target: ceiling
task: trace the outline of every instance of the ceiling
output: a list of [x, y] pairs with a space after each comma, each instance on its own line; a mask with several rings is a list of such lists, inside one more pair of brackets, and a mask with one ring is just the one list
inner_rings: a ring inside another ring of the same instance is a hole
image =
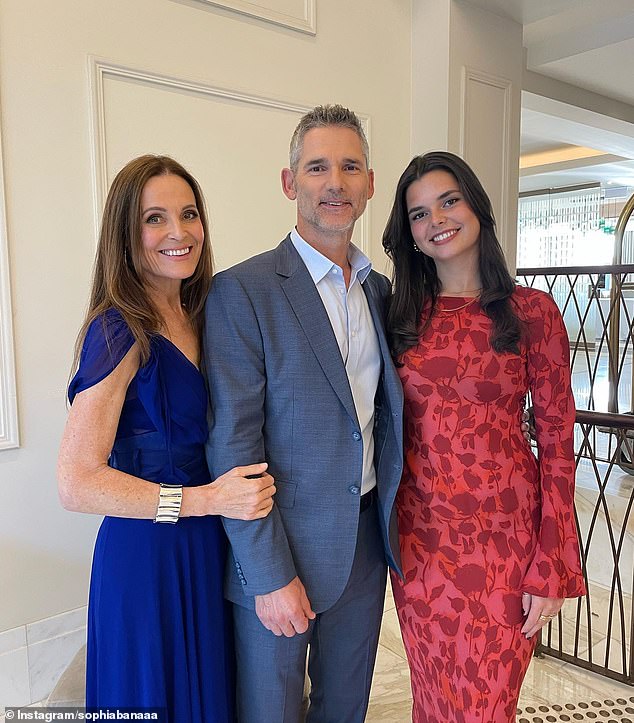
[[[566, 102], [525, 90], [522, 94], [521, 158], [520, 187], [521, 191], [597, 182], [634, 186], [634, 0], [464, 0], [471, 4], [522, 24], [528, 78], [535, 84], [548, 78], [558, 82]], [[575, 89], [583, 89], [585, 107], [577, 107], [574, 101]]]

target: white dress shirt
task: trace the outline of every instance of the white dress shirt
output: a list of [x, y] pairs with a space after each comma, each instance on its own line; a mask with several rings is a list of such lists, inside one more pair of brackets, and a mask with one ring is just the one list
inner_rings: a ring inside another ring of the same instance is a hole
[[382, 363], [377, 336], [365, 293], [361, 285], [371, 271], [371, 262], [356, 246], [350, 244], [348, 255], [351, 271], [349, 285], [346, 289], [343, 270], [301, 238], [295, 228], [291, 232], [291, 241], [303, 260], [314, 282], [326, 310], [338, 344], [348, 377], [363, 441], [363, 471], [361, 483], [361, 495], [376, 487], [376, 476], [374, 466], [374, 442], [373, 438], [375, 397]]

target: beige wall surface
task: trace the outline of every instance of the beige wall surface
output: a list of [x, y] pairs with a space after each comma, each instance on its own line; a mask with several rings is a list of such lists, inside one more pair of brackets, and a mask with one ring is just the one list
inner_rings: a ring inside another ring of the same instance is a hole
[[[402, 1], [318, 0], [315, 35], [285, 26], [278, 20], [304, 7], [304, 2], [282, 0], [259, 3], [276, 22], [268, 22], [200, 0], [58, 0], [54, 4], [33, 0], [0, 1], [0, 108], [21, 447], [0, 452], [0, 631], [85, 605], [92, 547], [99, 519], [62, 511], [57, 499], [54, 462], [66, 414], [65, 391], [74, 341], [85, 307], [95, 243], [95, 222], [107, 184], [126, 159], [144, 152], [169, 152], [188, 166], [201, 181], [209, 204], [216, 259], [220, 268], [274, 245], [287, 233], [295, 215], [279, 189], [279, 170], [286, 162], [289, 136], [303, 109], [324, 102], [340, 102], [358, 111], [367, 122], [378, 186], [359, 237], [380, 270], [386, 268], [380, 238], [397, 178], [410, 156], [410, 3]], [[258, 7], [234, 1], [228, 5]]]

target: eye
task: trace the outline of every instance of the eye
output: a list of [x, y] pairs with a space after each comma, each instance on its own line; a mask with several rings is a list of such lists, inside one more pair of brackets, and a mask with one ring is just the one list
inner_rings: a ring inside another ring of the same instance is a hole
[[423, 210], [413, 213], [410, 217], [410, 222], [412, 222], [426, 218], [428, 216], [428, 212], [426, 211], [421, 211]]
[[145, 223], [150, 224], [157, 224], [161, 222], [162, 220], [161, 216], [158, 214], [152, 214], [145, 219]]
[[315, 166], [310, 166], [308, 169], [308, 173], [319, 173], [325, 171], [325, 166], [321, 165], [313, 165]]
[[447, 198], [444, 204], [445, 207], [451, 207], [455, 205], [456, 203], [460, 201], [460, 197], [457, 197]]
[[357, 164], [347, 164], [344, 168], [345, 171], [357, 172], [361, 169], [360, 168]]
[[199, 214], [197, 210], [195, 209], [189, 209], [183, 212], [183, 219], [186, 220], [194, 220], [198, 218]]

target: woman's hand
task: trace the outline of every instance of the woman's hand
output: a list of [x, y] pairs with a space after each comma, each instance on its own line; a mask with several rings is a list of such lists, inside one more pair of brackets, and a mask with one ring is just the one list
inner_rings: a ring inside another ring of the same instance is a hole
[[532, 407], [523, 411], [521, 419], [521, 431], [526, 441], [531, 445], [532, 439], [536, 438], [535, 420], [532, 411]]
[[540, 597], [527, 593], [522, 593], [522, 608], [526, 619], [521, 631], [527, 638], [530, 638], [553, 619], [559, 612], [564, 602], [564, 598], [546, 598]]
[[234, 519], [245, 520], [259, 519], [268, 515], [272, 508], [275, 491], [274, 480], [266, 471], [268, 463], [261, 463], [233, 468], [206, 486], [208, 509], [201, 514], [215, 514]]

